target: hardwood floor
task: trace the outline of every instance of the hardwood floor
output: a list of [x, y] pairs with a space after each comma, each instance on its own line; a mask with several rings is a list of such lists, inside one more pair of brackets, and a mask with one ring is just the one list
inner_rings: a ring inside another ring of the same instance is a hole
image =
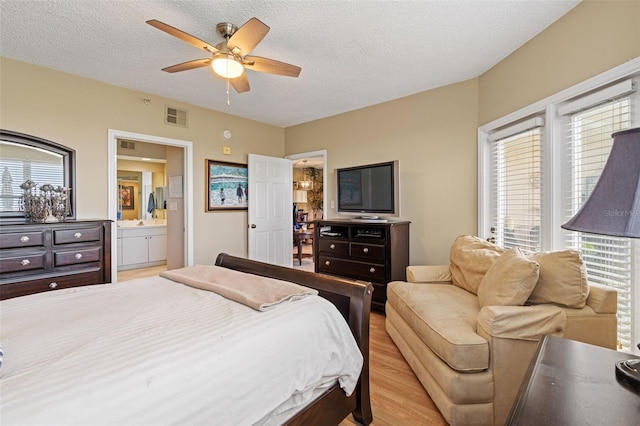
[[117, 274], [117, 278], [118, 282], [126, 281], [138, 278], [142, 278], [150, 276], [159, 274], [161, 272], [167, 270], [166, 265], [161, 265], [159, 266], [149, 267], [147, 268], [135, 269], [123, 271], [119, 271]]
[[[373, 417], [373, 426], [411, 426], [415, 425], [428, 426], [443, 426], [447, 424], [385, 330], [385, 315], [373, 311], [370, 318], [370, 389]], [[149, 268], [118, 272], [118, 282], [154, 275], [166, 269], [166, 265]], [[341, 422], [339, 426], [349, 426], [358, 425], [351, 415]]]
[[[374, 426], [399, 425], [405, 426], [422, 425], [435, 426], [448, 425], [418, 380], [385, 330], [385, 315], [373, 311], [370, 318], [370, 391]], [[350, 416], [341, 422], [340, 426], [358, 425]]]

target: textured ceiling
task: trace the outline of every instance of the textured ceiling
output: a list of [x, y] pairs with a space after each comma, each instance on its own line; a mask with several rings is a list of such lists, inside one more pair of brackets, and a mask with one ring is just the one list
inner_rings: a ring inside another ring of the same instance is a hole
[[[425, 1], [298, 1], [292, 0], [202, 1], [150, 0], [143, 1], [75, 0], [26, 1], [0, 0], [0, 55], [124, 87], [283, 127], [294, 125], [395, 99], [479, 76], [543, 30], [578, 4], [579, 0]], [[251, 54], [279, 60], [303, 67], [299, 79], [247, 71], [251, 92], [237, 94], [231, 89], [231, 106], [226, 106], [225, 81], [213, 75], [208, 67], [172, 74], [161, 71], [163, 67], [208, 56], [204, 52], [146, 24], [145, 20], [158, 19], [212, 44], [223, 41], [214, 29], [218, 22], [230, 22], [239, 26], [254, 16], [272, 28]]]

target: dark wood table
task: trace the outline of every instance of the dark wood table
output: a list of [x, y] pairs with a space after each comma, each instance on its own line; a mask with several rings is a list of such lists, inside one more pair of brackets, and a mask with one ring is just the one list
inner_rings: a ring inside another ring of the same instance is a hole
[[[293, 237], [294, 243], [297, 247], [297, 258], [299, 262], [299, 265], [301, 265], [303, 255], [302, 250], [302, 242], [307, 239], [312, 239], [314, 236], [314, 232], [311, 230], [304, 231], [300, 230], [293, 230]], [[309, 257], [313, 256], [312, 254], [308, 254], [305, 256]]]
[[608, 349], [571, 340], [546, 335], [541, 341], [524, 378], [506, 424], [511, 425], [609, 425], [640, 425], [640, 395], [617, 381], [615, 373], [616, 361], [639, 358], [634, 356]]

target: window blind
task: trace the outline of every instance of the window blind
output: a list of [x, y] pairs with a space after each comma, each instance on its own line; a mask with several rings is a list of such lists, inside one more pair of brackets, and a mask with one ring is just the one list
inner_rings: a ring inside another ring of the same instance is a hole
[[46, 183], [56, 186], [64, 186], [64, 174], [60, 164], [42, 161], [27, 161], [19, 159], [0, 158], [0, 169], [2, 173], [2, 188], [0, 191], [0, 211], [17, 211], [21, 210], [20, 202], [23, 191], [20, 187], [26, 180], [30, 179], [37, 183], [37, 188]]
[[496, 244], [506, 248], [520, 247], [525, 252], [540, 251], [541, 200], [542, 176], [541, 163], [542, 147], [541, 143], [543, 119], [538, 117], [528, 121], [529, 125], [523, 126], [519, 124], [512, 127], [512, 132], [501, 130], [490, 136], [491, 146], [491, 185], [492, 203], [491, 214], [492, 231]]
[[[564, 185], [565, 191], [564, 220], [568, 220], [575, 214], [590, 195], [607, 160], [613, 143], [612, 133], [631, 128], [631, 98], [627, 95], [617, 99], [609, 100], [592, 107], [570, 113], [567, 121], [565, 149], [567, 161], [565, 165], [568, 172], [568, 183]], [[618, 293], [618, 349], [629, 350], [634, 342], [634, 332], [632, 310], [633, 299], [632, 276], [632, 266], [633, 254], [629, 238], [622, 238], [576, 232], [567, 232], [565, 242], [567, 246], [581, 251], [584, 260], [586, 264], [589, 281], [615, 288]]]

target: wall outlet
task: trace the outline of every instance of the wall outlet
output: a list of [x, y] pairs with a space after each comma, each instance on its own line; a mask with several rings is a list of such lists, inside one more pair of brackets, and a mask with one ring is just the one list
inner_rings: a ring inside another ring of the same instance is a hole
[[225, 146], [223, 146], [222, 151], [223, 155], [231, 155], [231, 147]]

